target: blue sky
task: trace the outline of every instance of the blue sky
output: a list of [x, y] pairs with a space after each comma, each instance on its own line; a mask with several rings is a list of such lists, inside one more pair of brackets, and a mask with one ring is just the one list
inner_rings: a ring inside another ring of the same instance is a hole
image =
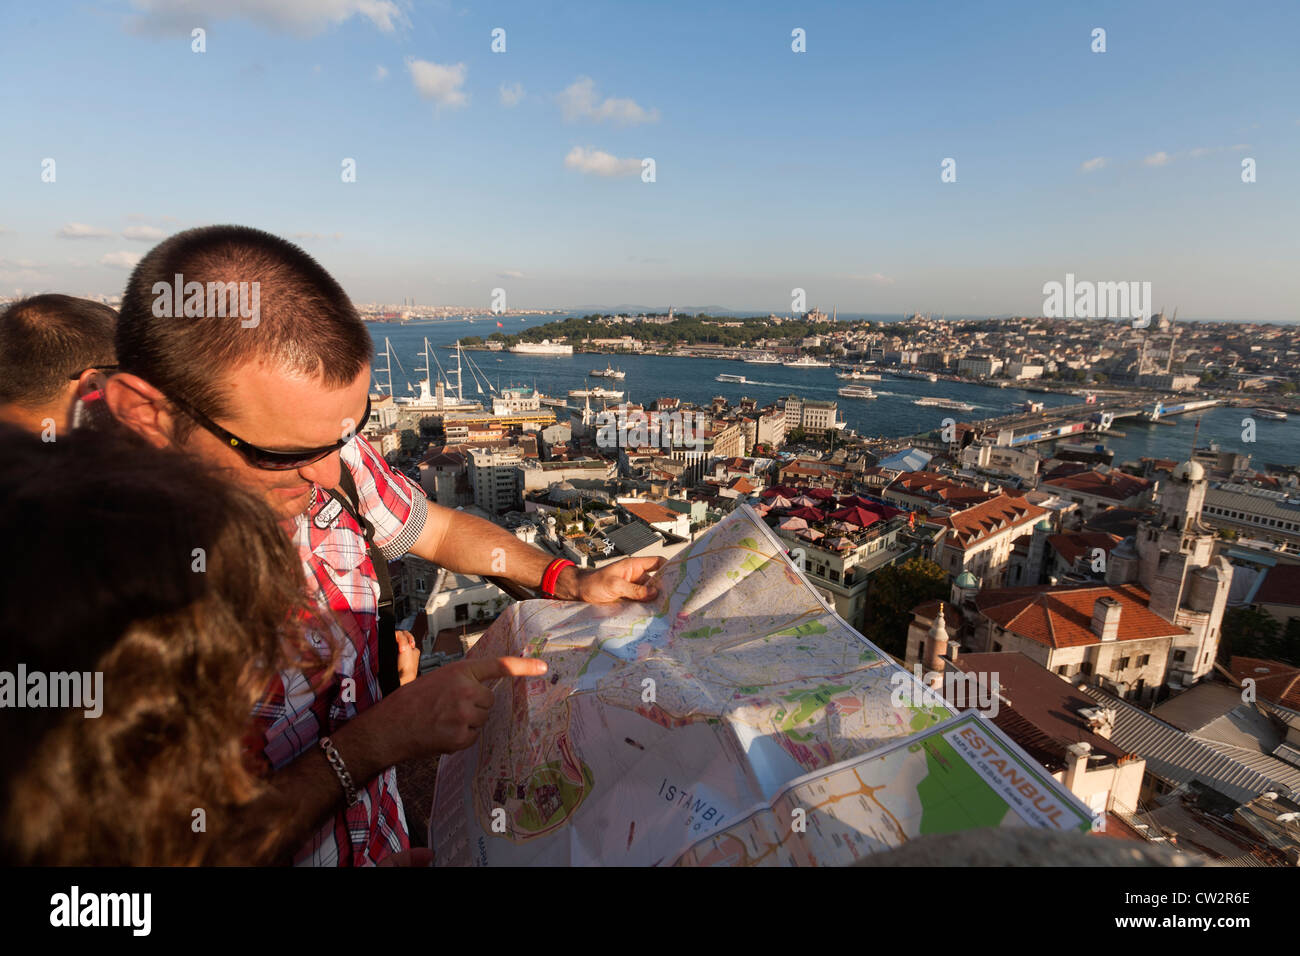
[[[356, 299], [488, 306], [493, 287], [506, 288], [509, 307], [572, 307], [590, 304], [712, 304], [788, 312], [792, 287], [806, 288], [809, 304], [845, 312], [1039, 313], [1044, 283], [1065, 278], [1152, 281], [1154, 302], [1190, 317], [1290, 321], [1299, 318], [1300, 4], [1090, 3], [731, 4], [653, 3], [458, 4], [367, 0], [134, 0], [96, 4], [55, 2], [0, 6], [0, 295], [54, 289], [80, 294], [120, 291], [130, 264], [162, 234], [209, 222], [239, 222], [295, 238], [335, 273]], [[191, 52], [191, 28], [206, 29], [206, 53]], [[955, 158], [957, 182], [940, 182], [940, 162]], [[1256, 160], [1257, 182], [1241, 182], [1242, 159]], [[506, 30], [506, 53], [491, 52], [492, 29]], [[654, 158], [656, 182], [641, 182], [641, 159]], [[341, 182], [343, 159], [356, 159], [356, 183]], [[1095, 27], [1106, 29], [1106, 53], [1090, 51]], [[56, 160], [56, 182], [41, 182], [42, 159]], [[806, 30], [806, 53], [791, 51], [793, 28]]]

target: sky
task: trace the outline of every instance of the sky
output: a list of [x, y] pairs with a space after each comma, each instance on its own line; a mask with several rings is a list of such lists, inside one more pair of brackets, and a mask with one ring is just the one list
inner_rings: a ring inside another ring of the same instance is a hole
[[[822, 4], [818, 3], [452, 3], [397, 0], [49, 0], [0, 6], [0, 293], [117, 294], [133, 265], [158, 239], [183, 228], [226, 221], [253, 226], [296, 240], [340, 280], [355, 300], [488, 307], [500, 287], [510, 308], [693, 304], [789, 313], [795, 288], [804, 290], [808, 306], [843, 312], [1039, 315], [1048, 281], [1151, 281], [1154, 304], [1189, 318], [1264, 321], [1300, 320], [1300, 98], [1300, 4], [1199, 2]], [[1255, 182], [1243, 182], [1243, 160], [1253, 160]]]

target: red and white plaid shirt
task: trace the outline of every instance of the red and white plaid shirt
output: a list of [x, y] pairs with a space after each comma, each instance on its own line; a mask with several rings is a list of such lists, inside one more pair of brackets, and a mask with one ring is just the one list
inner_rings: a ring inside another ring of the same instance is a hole
[[[298, 670], [281, 671], [266, 699], [254, 711], [255, 724], [264, 736], [264, 755], [274, 769], [284, 766], [382, 698], [378, 677], [378, 622], [379, 584], [366, 547], [363, 529], [328, 493], [316, 486], [306, 514], [296, 517], [291, 533], [301, 555], [309, 587], [330, 626], [328, 632], [310, 635], [313, 642], [329, 641], [340, 650], [337, 668], [328, 683], [311, 682]], [[359, 790], [359, 803], [339, 811], [295, 856], [295, 864], [330, 866], [369, 865], [410, 846], [394, 769], [389, 767]], [[364, 437], [357, 435], [339, 454], [355, 480], [360, 513], [375, 527], [375, 542], [389, 561], [405, 554], [419, 537], [428, 515], [427, 499], [419, 487], [391, 469]]]

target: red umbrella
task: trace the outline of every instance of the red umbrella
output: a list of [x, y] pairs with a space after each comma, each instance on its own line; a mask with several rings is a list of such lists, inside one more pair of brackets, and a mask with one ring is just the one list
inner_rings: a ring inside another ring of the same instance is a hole
[[853, 495], [840, 499], [840, 507], [850, 507], [859, 506], [873, 509], [881, 507], [879, 503], [870, 500], [857, 495]]
[[780, 485], [776, 485], [768, 488], [761, 492], [760, 496], [765, 499], [769, 499], [778, 495], [792, 499], [800, 494], [799, 490], [788, 486]]
[[787, 517], [798, 517], [810, 522], [820, 522], [824, 521], [824, 516], [822, 512], [816, 509], [808, 507], [793, 508], [787, 512]]
[[824, 488], [810, 488], [805, 491], [809, 496], [823, 500], [828, 499], [833, 499], [835, 496], [832, 490]]
[[853, 524], [863, 528], [867, 527], [882, 519], [889, 517], [883, 511], [895, 511], [878, 505], [876, 509], [869, 509], [859, 506], [855, 506], [841, 509], [832, 513], [831, 518]]

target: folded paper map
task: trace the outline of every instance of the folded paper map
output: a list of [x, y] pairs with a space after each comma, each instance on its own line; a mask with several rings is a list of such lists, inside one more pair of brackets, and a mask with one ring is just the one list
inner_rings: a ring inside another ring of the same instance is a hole
[[1018, 825], [1087, 830], [1091, 813], [990, 723], [974, 713], [959, 714], [838, 617], [785, 553], [785, 547], [750, 507], [743, 505], [668, 562], [658, 573], [659, 597], [653, 602], [595, 606], [572, 602], [526, 601], [508, 607], [470, 652], [470, 657], [512, 655], [544, 658], [548, 674], [498, 683], [495, 705], [475, 746], [440, 761], [430, 824], [430, 844], [439, 865], [502, 865], [839, 864], [901, 844], [916, 835], [981, 827]]

